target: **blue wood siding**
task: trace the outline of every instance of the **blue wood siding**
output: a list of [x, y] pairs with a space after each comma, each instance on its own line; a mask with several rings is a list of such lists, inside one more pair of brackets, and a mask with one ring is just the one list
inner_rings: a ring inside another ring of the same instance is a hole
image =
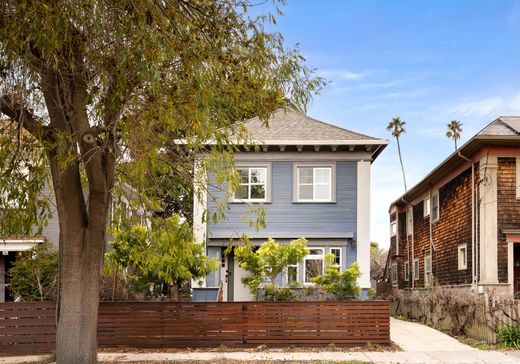
[[[293, 203], [293, 161], [273, 161], [271, 184], [272, 202], [264, 204], [266, 228], [255, 231], [255, 227], [250, 227], [245, 218], [251, 209], [248, 204], [234, 203], [229, 204], [229, 209], [226, 213], [226, 218], [215, 225], [211, 221], [208, 225], [209, 238], [225, 238], [240, 237], [243, 233], [252, 238], [279, 237], [309, 237], [322, 236], [343, 238], [356, 233], [357, 205], [357, 161], [344, 161], [336, 162], [336, 203]], [[208, 210], [210, 217], [214, 213], [216, 204], [224, 198], [226, 194], [222, 192], [226, 187], [220, 188], [209, 185]], [[254, 219], [255, 215], [250, 215]]]

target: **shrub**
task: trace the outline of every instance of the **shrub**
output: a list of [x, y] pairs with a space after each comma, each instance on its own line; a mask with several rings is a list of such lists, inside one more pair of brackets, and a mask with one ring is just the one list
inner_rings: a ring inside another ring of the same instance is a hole
[[516, 326], [501, 326], [497, 332], [497, 338], [500, 343], [505, 347], [509, 348], [520, 349], [520, 327]]
[[22, 301], [34, 301], [55, 300], [57, 291], [58, 283], [59, 266], [58, 261], [58, 253], [52, 244], [48, 243], [38, 245], [18, 258], [8, 273], [10, 278], [10, 286], [15, 295], [19, 296]]
[[337, 299], [341, 300], [354, 298], [358, 296], [360, 292], [360, 288], [357, 283], [357, 280], [361, 274], [358, 263], [353, 263], [349, 268], [342, 272], [340, 272], [340, 267], [334, 263], [334, 255], [330, 253], [325, 256], [325, 273], [322, 275], [311, 279], [311, 281], [317, 285], [319, 289], [321, 289], [327, 293], [332, 294]]

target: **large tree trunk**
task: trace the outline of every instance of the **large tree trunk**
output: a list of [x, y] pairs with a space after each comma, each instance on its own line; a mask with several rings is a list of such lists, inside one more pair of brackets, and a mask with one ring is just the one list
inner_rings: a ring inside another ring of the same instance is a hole
[[60, 281], [57, 316], [57, 363], [97, 363], [97, 328], [100, 280], [103, 248], [109, 202], [108, 193], [90, 192], [88, 198], [88, 209], [86, 205], [81, 184], [78, 165], [74, 164], [62, 171], [57, 162], [51, 160], [51, 167], [60, 223]]

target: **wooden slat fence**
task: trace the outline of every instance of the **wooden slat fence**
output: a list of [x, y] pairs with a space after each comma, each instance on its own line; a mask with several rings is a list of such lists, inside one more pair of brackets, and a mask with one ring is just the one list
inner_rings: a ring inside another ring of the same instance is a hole
[[[254, 346], [265, 344], [272, 346], [293, 345], [321, 345], [333, 343], [337, 345], [390, 344], [389, 305], [388, 301], [312, 301], [308, 302], [223, 302], [219, 303], [201, 302], [101, 302], [99, 311], [98, 342], [100, 347], [128, 347], [149, 348], [172, 347], [212, 347], [221, 345], [234, 346]], [[55, 310], [53, 302], [29, 302], [25, 303], [0, 303], [0, 354], [5, 353], [19, 354], [51, 352], [55, 347]]]

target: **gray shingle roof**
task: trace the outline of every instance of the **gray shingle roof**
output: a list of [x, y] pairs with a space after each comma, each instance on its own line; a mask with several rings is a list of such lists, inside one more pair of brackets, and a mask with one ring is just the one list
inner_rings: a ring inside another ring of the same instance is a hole
[[485, 127], [482, 131], [477, 134], [480, 136], [513, 136], [520, 135], [520, 116], [501, 116]]
[[330, 124], [310, 117], [300, 112], [277, 110], [269, 120], [267, 127], [262, 120], [256, 117], [245, 121], [243, 125], [247, 128], [253, 139], [259, 141], [290, 141], [301, 140], [330, 141], [334, 140], [341, 141], [377, 141], [382, 139], [375, 138]]

